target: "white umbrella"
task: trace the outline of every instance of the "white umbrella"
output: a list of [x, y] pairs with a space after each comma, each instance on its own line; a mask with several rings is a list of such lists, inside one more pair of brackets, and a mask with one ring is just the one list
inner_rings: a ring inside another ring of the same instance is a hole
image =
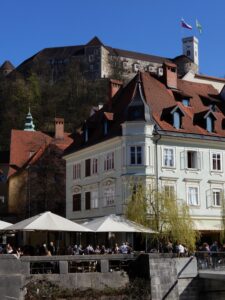
[[0, 230], [5, 228], [11, 225], [12, 225], [12, 223], [4, 222], [5, 221], [0, 221]]
[[143, 226], [127, 219], [121, 216], [113, 215], [108, 215], [110, 216], [106, 216], [98, 218], [88, 222], [83, 223], [82, 225], [90, 229], [95, 232], [132, 232], [153, 233], [158, 233], [151, 229]]
[[48, 211], [43, 213], [42, 213], [32, 217], [24, 220], [6, 228], [5, 231], [53, 231], [74, 232], [88, 232], [93, 231], [83, 226], [69, 220], [53, 213], [52, 213]]

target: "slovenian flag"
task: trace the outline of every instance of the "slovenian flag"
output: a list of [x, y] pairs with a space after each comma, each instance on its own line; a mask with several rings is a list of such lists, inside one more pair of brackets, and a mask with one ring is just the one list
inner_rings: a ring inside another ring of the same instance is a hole
[[181, 25], [183, 28], [190, 29], [191, 31], [192, 27], [192, 26], [185, 22], [184, 19], [181, 19]]

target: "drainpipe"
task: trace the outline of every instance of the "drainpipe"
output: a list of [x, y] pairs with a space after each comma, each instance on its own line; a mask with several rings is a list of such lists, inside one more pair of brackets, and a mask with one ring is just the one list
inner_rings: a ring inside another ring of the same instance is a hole
[[[158, 176], [159, 172], [158, 167], [159, 167], [158, 160], [158, 143], [161, 138], [161, 135], [160, 134], [156, 132], [155, 139], [154, 138], [155, 144], [155, 166], [156, 182], [156, 189], [157, 195], [158, 197], [159, 187], [159, 180]], [[157, 220], [157, 232], [159, 229], [159, 220]], [[157, 204], [157, 206], [157, 214], [158, 216], [158, 212], [159, 208]], [[158, 252], [159, 250], [159, 240], [158, 242]]]
[[158, 176], [159, 172], [158, 167], [158, 142], [161, 138], [161, 136], [158, 132], [155, 136], [155, 140], [154, 138], [155, 144], [155, 162], [156, 160], [155, 167], [156, 181], [156, 185], [157, 193], [159, 189], [158, 184], [159, 180]]

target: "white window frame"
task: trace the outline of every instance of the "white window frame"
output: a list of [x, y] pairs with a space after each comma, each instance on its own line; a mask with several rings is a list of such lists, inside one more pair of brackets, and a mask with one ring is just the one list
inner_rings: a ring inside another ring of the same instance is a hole
[[[181, 169], [184, 169], [190, 171], [197, 171], [201, 170], [201, 152], [197, 149], [186, 149], [180, 153], [181, 163], [180, 161], [181, 167]], [[196, 164], [193, 168], [188, 167], [188, 152], [191, 152], [196, 153], [196, 159], [195, 157]]]
[[92, 190], [91, 193], [91, 209], [97, 209], [99, 207], [99, 203], [98, 198], [99, 198], [99, 194], [98, 190]]
[[91, 163], [91, 174], [94, 175], [98, 174], [98, 159], [96, 158], [92, 158]]
[[115, 186], [113, 183], [112, 185], [106, 186], [103, 191], [104, 207], [108, 207], [116, 205], [115, 204]]
[[105, 156], [104, 161], [104, 171], [109, 171], [114, 169], [115, 167], [115, 154], [113, 150], [112, 152], [108, 152]]
[[[174, 168], [176, 167], [175, 160], [175, 148], [171, 147], [163, 147], [162, 152], [162, 164], [163, 168]], [[165, 164], [165, 153], [166, 155], [165, 151], [168, 150], [172, 151], [172, 153], [173, 165]]]
[[[167, 194], [166, 189], [167, 187], [169, 190], [168, 197], [170, 198], [174, 198], [176, 195], [175, 184], [171, 183], [165, 183], [163, 186], [165, 194], [165, 195]], [[173, 189], [173, 191], [170, 190]]]
[[[199, 186], [193, 185], [188, 185], [187, 188], [187, 203], [189, 206], [198, 207], [200, 205], [200, 201]], [[197, 203], [191, 203], [190, 200], [189, 196], [190, 194], [190, 189], [196, 189], [197, 191], [198, 192], [194, 194], [197, 195]]]
[[[222, 189], [218, 188], [212, 188], [212, 206], [215, 207], [221, 207], [222, 197]], [[219, 200], [220, 204], [219, 205], [216, 203], [218, 199], [216, 199], [216, 196], [219, 192]]]
[[81, 179], [81, 163], [76, 163], [74, 164], [73, 165], [73, 180]]
[[[133, 145], [129, 146], [129, 157], [130, 159], [129, 164], [133, 166], [134, 165], [143, 165], [143, 147], [140, 145]], [[132, 163], [131, 150], [133, 147], [134, 149], [134, 163]], [[138, 163], [138, 156], [139, 158], [138, 154], [141, 154], [141, 161], [142, 162]], [[138, 152], [138, 148], [142, 149], [140, 150], [142, 151]]]
[[[210, 161], [211, 165], [211, 171], [214, 172], [223, 172], [223, 159], [222, 152], [216, 151], [212, 151], [210, 157], [211, 157]], [[214, 169], [213, 166], [213, 155], [220, 155], [220, 169]]]

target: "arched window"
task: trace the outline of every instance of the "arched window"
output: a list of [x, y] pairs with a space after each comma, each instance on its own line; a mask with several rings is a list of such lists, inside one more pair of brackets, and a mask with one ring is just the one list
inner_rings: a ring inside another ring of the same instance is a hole
[[175, 111], [173, 114], [173, 125], [176, 129], [180, 129], [181, 127], [181, 116], [179, 112]]
[[206, 119], [206, 130], [209, 132], [213, 132], [214, 128], [214, 123], [212, 117], [208, 116]]

